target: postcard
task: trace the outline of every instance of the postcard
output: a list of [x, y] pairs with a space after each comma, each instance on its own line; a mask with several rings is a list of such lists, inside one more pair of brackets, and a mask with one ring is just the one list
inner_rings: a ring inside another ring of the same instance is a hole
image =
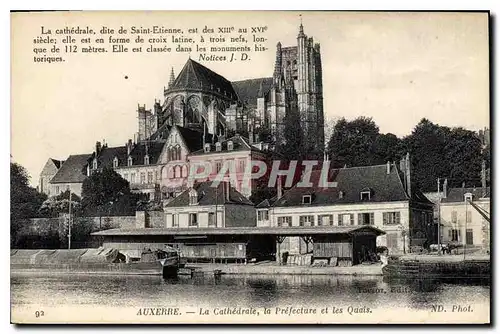
[[18, 324], [268, 324], [490, 324], [491, 285], [490, 244], [490, 12], [217, 11], [50, 11], [11, 13], [11, 246], [10, 255], [11, 323]]

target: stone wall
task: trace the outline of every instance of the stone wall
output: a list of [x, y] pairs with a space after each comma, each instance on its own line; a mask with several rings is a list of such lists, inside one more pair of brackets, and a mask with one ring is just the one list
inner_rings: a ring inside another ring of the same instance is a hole
[[[21, 248], [68, 248], [68, 219], [66, 215], [58, 218], [34, 218], [27, 220], [20, 230], [16, 234], [12, 247]], [[114, 228], [135, 228], [136, 216], [111, 216], [109, 217], [75, 217], [72, 226], [72, 241], [71, 248], [90, 248], [99, 246], [99, 239], [90, 236], [90, 233], [102, 230]]]

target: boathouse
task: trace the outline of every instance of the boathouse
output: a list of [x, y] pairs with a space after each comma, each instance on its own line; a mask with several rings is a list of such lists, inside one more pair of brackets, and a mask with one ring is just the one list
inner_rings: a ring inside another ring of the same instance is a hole
[[286, 237], [299, 237], [311, 246], [312, 251], [310, 259], [324, 259], [330, 263], [332, 258], [346, 266], [359, 264], [376, 252], [376, 237], [385, 233], [381, 230], [372, 226], [325, 226], [316, 228], [304, 227], [279, 228], [265, 227], [237, 227], [213, 228], [155, 228], [113, 229], [97, 232], [93, 234], [102, 238], [103, 246], [124, 250], [161, 248], [166, 245], [175, 247], [179, 249], [182, 257], [189, 261], [220, 262], [247, 262], [251, 260], [274, 259], [280, 263], [288, 263], [281, 255], [280, 246]]

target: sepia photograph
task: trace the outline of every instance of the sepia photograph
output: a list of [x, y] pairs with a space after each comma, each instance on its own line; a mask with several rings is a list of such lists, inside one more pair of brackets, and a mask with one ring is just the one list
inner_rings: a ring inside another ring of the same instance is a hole
[[10, 270], [11, 324], [490, 324], [491, 272], [491, 234], [490, 13], [486, 11], [75, 11], [10, 12], [11, 23]]

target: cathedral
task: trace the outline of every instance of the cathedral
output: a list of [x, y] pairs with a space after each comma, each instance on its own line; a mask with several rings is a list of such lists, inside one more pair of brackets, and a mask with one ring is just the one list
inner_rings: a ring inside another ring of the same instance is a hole
[[295, 111], [299, 113], [306, 143], [310, 143], [309, 149], [324, 150], [324, 125], [321, 56], [319, 43], [314, 43], [313, 38], [306, 35], [300, 23], [296, 46], [283, 47], [279, 42], [276, 47], [276, 56], [273, 76], [232, 82], [190, 58], [176, 77], [172, 68], [167, 88], [165, 86], [163, 101], [155, 101], [152, 110], [143, 105], [138, 107], [138, 129], [137, 142], [165, 139], [171, 126], [175, 125], [197, 131], [214, 140], [219, 137], [227, 138], [235, 134], [240, 134], [248, 138], [253, 142], [265, 142], [273, 145], [283, 143], [284, 119], [288, 112]]

